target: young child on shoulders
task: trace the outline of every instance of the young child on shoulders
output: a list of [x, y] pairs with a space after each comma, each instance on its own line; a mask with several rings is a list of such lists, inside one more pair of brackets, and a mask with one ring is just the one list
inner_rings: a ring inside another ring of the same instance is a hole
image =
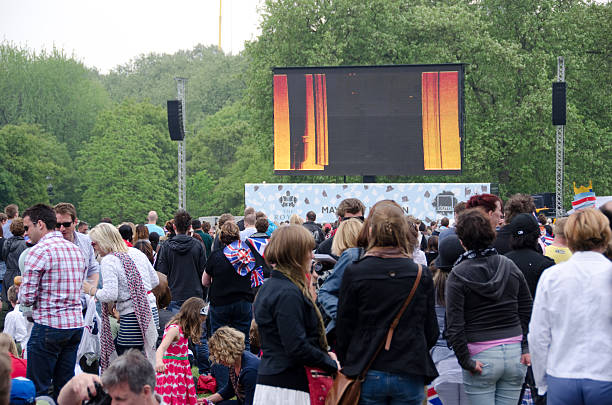
[[162, 341], [156, 353], [156, 363], [155, 368], [157, 375], [155, 391], [162, 397], [164, 403], [180, 405], [184, 404], [195, 405], [197, 401], [196, 391], [188, 356], [188, 338], [195, 342], [200, 342], [202, 326], [206, 319], [206, 304], [201, 298], [193, 297], [183, 303], [179, 312], [167, 324]]
[[12, 285], [7, 292], [7, 297], [13, 309], [13, 310], [6, 315], [5, 321], [4, 332], [13, 338], [21, 351], [25, 350], [27, 341], [28, 341], [31, 329], [31, 324], [28, 329], [28, 322], [21, 311], [18, 302], [18, 286]]

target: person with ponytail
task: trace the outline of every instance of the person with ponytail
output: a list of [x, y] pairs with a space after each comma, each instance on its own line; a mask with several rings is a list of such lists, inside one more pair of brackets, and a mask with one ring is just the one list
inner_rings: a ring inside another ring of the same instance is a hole
[[[336, 330], [337, 336], [337, 355], [343, 365], [342, 373], [351, 378], [356, 378], [365, 372], [365, 378], [361, 386], [360, 404], [387, 404], [420, 405], [424, 397], [424, 385], [428, 384], [439, 375], [428, 351], [436, 344], [439, 333], [435, 309], [434, 287], [431, 274], [427, 268], [416, 264], [411, 257], [417, 243], [416, 232], [412, 232], [413, 225], [405, 217], [402, 208], [392, 200], [379, 203], [370, 213], [363, 228], [368, 227], [368, 243], [364, 257], [348, 265], [342, 278], [339, 296]], [[387, 340], [384, 348], [376, 355], [377, 350], [387, 335], [391, 324], [410, 294], [414, 285], [417, 286], [412, 299], [400, 318], [392, 335]], [[367, 364], [374, 358], [369, 369]], [[420, 282], [417, 276], [421, 270]]]
[[255, 320], [258, 327], [263, 353], [259, 367], [254, 399], [254, 405], [282, 405], [287, 404], [310, 405], [310, 398], [305, 366], [317, 368], [329, 373], [336, 373], [339, 365], [334, 354], [329, 352], [322, 317], [314, 302], [308, 286], [307, 274], [310, 269], [315, 243], [311, 233], [302, 226], [288, 225], [277, 229], [273, 234], [265, 251], [265, 259], [273, 268], [270, 279], [261, 287], [254, 303]]

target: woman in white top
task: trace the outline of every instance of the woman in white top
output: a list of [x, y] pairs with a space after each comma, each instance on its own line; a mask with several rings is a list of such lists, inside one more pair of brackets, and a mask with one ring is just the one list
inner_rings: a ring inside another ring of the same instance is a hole
[[612, 236], [608, 219], [596, 209], [584, 209], [570, 216], [565, 226], [565, 234], [570, 249], [573, 253], [570, 259], [545, 270], [538, 282], [530, 325], [528, 338], [535, 381], [540, 394], [547, 393], [547, 404], [612, 404], [612, 325], [610, 314], [612, 307], [612, 263], [603, 254]]
[[84, 291], [104, 303], [116, 302], [116, 307], [120, 317], [120, 329], [113, 349], [107, 314], [108, 312], [106, 305], [103, 306], [102, 329], [101, 341], [102, 351], [100, 364], [105, 368], [105, 362], [109, 361], [115, 347], [119, 355], [131, 348], [142, 349], [149, 359], [154, 361], [155, 345], [157, 338], [157, 328], [159, 320], [155, 297], [150, 291], [159, 284], [159, 279], [148, 258], [140, 250], [133, 248], [128, 248], [117, 229], [110, 224], [102, 223], [92, 229], [89, 234], [95, 252], [102, 257], [101, 268], [103, 287], [99, 289], [94, 285], [84, 282], [83, 287]]

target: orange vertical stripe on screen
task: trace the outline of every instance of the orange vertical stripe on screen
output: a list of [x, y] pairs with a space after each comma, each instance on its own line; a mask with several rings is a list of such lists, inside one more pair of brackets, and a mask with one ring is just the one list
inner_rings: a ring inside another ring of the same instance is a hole
[[315, 74], [315, 96], [316, 106], [315, 110], [316, 116], [316, 149], [317, 153], [316, 158], [316, 163], [319, 165], [327, 165], [327, 118], [326, 103], [325, 74]]
[[300, 169], [303, 170], [315, 170], [320, 169], [316, 163], [316, 133], [314, 89], [313, 76], [312, 74], [306, 74], [305, 77], [306, 88], [305, 119], [305, 126], [303, 138], [304, 150], [304, 159]]
[[274, 78], [274, 170], [290, 170], [290, 137], [289, 114], [287, 75], [275, 75]]
[[439, 76], [438, 72], [424, 72], [422, 75], [422, 115], [423, 137], [424, 170], [438, 170], [442, 168], [441, 161], [440, 142], [439, 99], [438, 82]]
[[459, 125], [458, 86], [458, 72], [452, 71], [450, 72], [440, 72], [439, 78], [440, 100], [440, 145], [442, 160], [442, 169], [447, 170], [461, 170], [461, 159]]
[[325, 74], [322, 75], [322, 98], [321, 98], [323, 106], [322, 110], [323, 114], [323, 125], [324, 131], [322, 139], [323, 149], [323, 154], [321, 160], [321, 165], [328, 165], [329, 163], [328, 133], [328, 126], [327, 103], [326, 78]]

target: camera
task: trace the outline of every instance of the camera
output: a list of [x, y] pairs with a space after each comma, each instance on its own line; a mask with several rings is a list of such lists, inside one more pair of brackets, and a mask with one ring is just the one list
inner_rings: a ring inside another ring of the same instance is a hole
[[96, 382], [95, 385], [96, 395], [92, 397], [90, 392], [90, 399], [84, 404], [91, 405], [111, 405], [112, 399], [106, 392], [103, 388], [102, 385]]

